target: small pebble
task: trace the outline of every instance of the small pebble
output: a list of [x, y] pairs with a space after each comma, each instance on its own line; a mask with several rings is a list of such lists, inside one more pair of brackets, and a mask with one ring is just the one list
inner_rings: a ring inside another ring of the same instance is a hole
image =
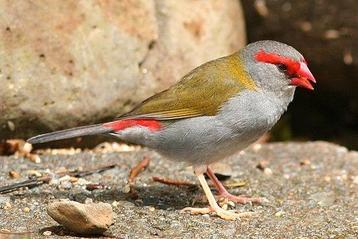
[[61, 182], [66, 181], [68, 181], [72, 178], [68, 175], [66, 175], [62, 177], [58, 180]]
[[128, 183], [122, 188], [122, 192], [126, 194], [130, 192], [131, 188], [129, 183]]
[[269, 168], [265, 168], [264, 171], [265, 174], [269, 176], [271, 176], [273, 173], [271, 169]]
[[52, 232], [50, 231], [44, 231], [43, 234], [44, 236], [48, 236], [52, 235]]
[[228, 203], [227, 203], [230, 207], [234, 208], [235, 207], [235, 203], [232, 201], [228, 201]]
[[285, 214], [284, 213], [283, 211], [279, 211], [274, 214], [276, 217], [281, 217]]
[[70, 180], [68, 180], [72, 183], [74, 183], [78, 181], [78, 178], [76, 177], [70, 177]]
[[260, 160], [256, 167], [257, 168], [261, 170], [263, 170], [268, 167], [269, 163], [269, 161], [267, 160]]
[[16, 171], [10, 171], [9, 174], [10, 178], [14, 179], [19, 178], [21, 177], [20, 173], [19, 173]]
[[25, 207], [24, 209], [23, 207], [23, 211], [26, 213], [30, 212], [30, 208], [29, 207]]
[[52, 178], [49, 183], [49, 185], [56, 185], [56, 186], [60, 184], [58, 183], [60, 183], [58, 179], [54, 178]]
[[30, 153], [31, 152], [33, 148], [31, 144], [26, 142], [23, 147], [23, 152]]
[[41, 173], [35, 170], [28, 170], [27, 173], [28, 176], [33, 176], [40, 177], [43, 175]]
[[153, 207], [149, 207], [149, 211], [154, 212], [155, 210], [155, 208]]
[[6, 210], [7, 210], [12, 208], [12, 205], [8, 202], [6, 202], [4, 207], [2, 207]]
[[311, 161], [307, 159], [304, 159], [300, 161], [300, 165], [304, 166], [305, 165], [310, 165], [311, 163]]
[[210, 215], [208, 214], [204, 214], [201, 216], [207, 219], [210, 219]]
[[83, 185], [81, 186], [86, 185], [92, 182], [85, 180], [87, 179], [79, 178], [76, 183], [78, 185]]
[[37, 164], [41, 163], [41, 159], [39, 155], [35, 154], [32, 154], [28, 153], [24, 156], [27, 158], [31, 161]]
[[68, 169], [65, 167], [60, 167], [54, 172], [57, 174], [64, 174], [68, 172]]
[[62, 182], [61, 182], [59, 186], [60, 186], [60, 188], [68, 190], [72, 188], [72, 183], [69, 181], [64, 181]]
[[88, 204], [93, 203], [93, 199], [91, 198], [86, 198], [84, 202], [86, 204]]
[[262, 148], [262, 144], [258, 143], [257, 143], [252, 146], [254, 147], [252, 147], [255, 152], [257, 152]]

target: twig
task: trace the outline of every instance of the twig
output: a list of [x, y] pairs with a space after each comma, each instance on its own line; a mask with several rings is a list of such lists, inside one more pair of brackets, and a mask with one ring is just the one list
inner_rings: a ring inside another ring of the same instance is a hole
[[166, 178], [162, 178], [155, 176], [153, 176], [152, 179], [156, 182], [163, 183], [161, 184], [171, 185], [179, 187], [180, 186], [189, 186], [191, 187], [196, 186], [196, 185], [189, 182], [177, 180], [170, 179]]
[[[26, 236], [30, 236], [32, 234], [36, 233], [35, 231], [19, 232], [15, 232], [0, 230], [0, 235], [0, 239], [5, 237], [5, 238], [17, 238], [21, 236], [19, 235]], [[6, 235], [6, 237], [5, 236], [3, 237], [1, 235]], [[23, 238], [27, 238], [25, 237], [20, 237]]]
[[74, 177], [83, 177], [97, 173], [101, 173], [105, 171], [113, 168], [116, 167], [116, 164], [112, 164], [112, 165], [105, 166], [90, 170], [85, 171], [69, 172], [68, 175]]
[[149, 166], [150, 160], [149, 158], [145, 156], [143, 160], [134, 167], [131, 169], [128, 180], [129, 183], [135, 183], [136, 177]]
[[[32, 179], [27, 180], [9, 185], [1, 187], [0, 188], [0, 194], [8, 193], [20, 188], [27, 187], [31, 188], [42, 185], [42, 184], [51, 182], [52, 176], [41, 176], [43, 177], [39, 177]], [[74, 177], [83, 177], [96, 173], [100, 173], [113, 168], [117, 165], [114, 164], [112, 165], [106, 166], [90, 170], [85, 171], [71, 172], [58, 174], [58, 176], [62, 176], [67, 175]]]
[[47, 183], [53, 178], [50, 176], [42, 176], [44, 177], [40, 177], [33, 179], [31, 179], [5, 186], [0, 187], [0, 194], [3, 194], [8, 193], [20, 188], [27, 187], [31, 188], [34, 187], [39, 186], [45, 183]]
[[131, 169], [129, 174], [128, 181], [127, 185], [124, 188], [124, 192], [129, 194], [132, 199], [136, 199], [138, 198], [138, 194], [134, 187], [136, 180], [137, 176], [142, 172], [149, 166], [150, 160], [148, 157], [144, 156], [144, 159]]

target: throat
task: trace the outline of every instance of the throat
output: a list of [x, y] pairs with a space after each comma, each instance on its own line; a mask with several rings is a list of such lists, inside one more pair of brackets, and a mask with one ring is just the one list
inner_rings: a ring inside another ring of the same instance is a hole
[[270, 91], [246, 91], [242, 92], [228, 101], [226, 105], [223, 106], [220, 113], [220, 117], [226, 125], [229, 125], [239, 130], [246, 130], [253, 129], [262, 132], [269, 130], [280, 118], [281, 116], [286, 110], [289, 104], [293, 100], [294, 89], [287, 89], [283, 94], [278, 95]]
[[273, 103], [277, 104], [278, 108], [280, 108], [282, 112], [280, 113], [284, 113], [287, 110], [288, 106], [292, 101], [294, 96], [295, 91], [295, 87], [291, 86], [284, 86], [286, 87], [278, 92], [274, 93], [269, 98], [269, 99], [273, 99]]

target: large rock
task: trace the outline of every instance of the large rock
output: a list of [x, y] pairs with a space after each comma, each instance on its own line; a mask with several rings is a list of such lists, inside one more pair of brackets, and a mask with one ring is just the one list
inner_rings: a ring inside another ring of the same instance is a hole
[[1, 127], [0, 138], [19, 137], [27, 137], [36, 133], [96, 122], [115, 116], [154, 93], [164, 89], [179, 79], [185, 73], [204, 62], [231, 53], [245, 44], [244, 22], [239, 2], [230, 0], [190, 1], [165, 0], [89, 1], [49, 1], [34, 2], [29, 0], [19, 1], [0, 0], [0, 123]]

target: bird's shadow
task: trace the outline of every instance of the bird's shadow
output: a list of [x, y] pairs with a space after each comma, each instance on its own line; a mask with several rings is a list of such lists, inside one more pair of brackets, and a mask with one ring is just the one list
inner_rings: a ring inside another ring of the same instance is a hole
[[51, 227], [46, 227], [39, 230], [38, 233], [40, 233], [42, 236], [44, 232], [49, 231], [53, 234], [57, 236], [68, 236], [72, 237], [91, 238], [119, 238], [111, 235], [107, 235], [106, 232], [103, 234], [77, 234], [69, 230], [62, 226], [49, 226]]
[[119, 187], [108, 189], [90, 191], [72, 191], [74, 190], [61, 191], [57, 190], [52, 192], [44, 191], [37, 192], [30, 190], [17, 194], [13, 194], [13, 197], [20, 198], [47, 199], [49, 194], [56, 199], [68, 199], [79, 202], [84, 203], [86, 199], [91, 198], [95, 203], [96, 201], [112, 203], [114, 201], [127, 201], [139, 207], [147, 206], [151, 206], [157, 209], [177, 209], [179, 210], [185, 207], [192, 206], [194, 202], [200, 204], [200, 200], [197, 200], [202, 193], [196, 185], [186, 186], [177, 186], [159, 185], [138, 186], [134, 186], [130, 193], [124, 193], [122, 188]]
[[102, 200], [109, 201], [111, 200], [132, 202], [139, 207], [146, 206], [151, 206], [157, 209], [166, 209], [170, 208], [179, 210], [185, 207], [191, 206], [193, 202], [197, 201], [197, 197], [202, 193], [197, 186], [184, 186], [176, 187], [178, 186], [158, 185], [150, 185], [145, 187], [141, 186], [137, 186], [133, 187], [131, 192], [125, 193], [120, 189], [109, 190], [107, 191], [103, 191], [94, 196], [94, 200]]

